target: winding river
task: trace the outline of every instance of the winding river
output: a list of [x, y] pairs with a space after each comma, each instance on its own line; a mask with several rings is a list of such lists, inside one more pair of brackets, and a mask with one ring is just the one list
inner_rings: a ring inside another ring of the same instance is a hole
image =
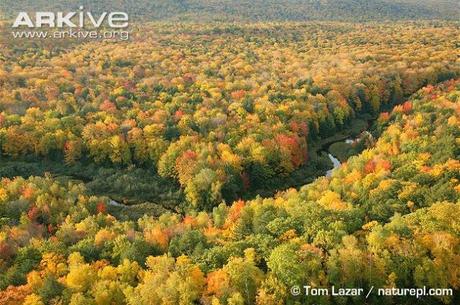
[[343, 142], [350, 145], [356, 142], [356, 141], [360, 141], [360, 137], [355, 138], [357, 139], [352, 139], [348, 138], [344, 140], [332, 141], [334, 142], [328, 142], [327, 144], [323, 145], [319, 153], [326, 153], [330, 161], [332, 162], [333, 166], [332, 168], [326, 171], [326, 177], [331, 177], [333, 170], [340, 167], [342, 163], [341, 162], [341, 161], [330, 152], [330, 146], [335, 143]]
[[330, 153], [328, 153], [328, 156], [331, 161], [333, 164], [333, 168], [327, 171], [326, 173], [326, 177], [331, 177], [333, 170], [340, 167], [341, 166], [341, 162], [335, 157]]

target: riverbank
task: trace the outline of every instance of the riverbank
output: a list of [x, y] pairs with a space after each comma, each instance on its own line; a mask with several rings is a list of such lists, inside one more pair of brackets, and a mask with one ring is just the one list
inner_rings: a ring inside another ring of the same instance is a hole
[[[334, 153], [330, 152], [330, 148], [333, 144], [345, 142], [348, 139], [358, 137], [364, 131], [370, 129], [375, 119], [369, 116], [362, 116], [352, 120], [346, 127], [336, 132], [331, 136], [319, 139], [309, 145], [308, 152], [308, 162], [304, 165], [297, 169], [288, 176], [275, 177], [266, 181], [266, 185], [277, 185], [270, 189], [257, 189], [247, 193], [242, 199], [249, 200], [257, 196], [264, 198], [268, 198], [281, 191], [291, 188], [299, 188], [304, 185], [312, 182], [319, 177], [328, 175], [332, 170], [340, 165], [340, 159], [335, 157]], [[356, 150], [356, 154], [360, 152]]]

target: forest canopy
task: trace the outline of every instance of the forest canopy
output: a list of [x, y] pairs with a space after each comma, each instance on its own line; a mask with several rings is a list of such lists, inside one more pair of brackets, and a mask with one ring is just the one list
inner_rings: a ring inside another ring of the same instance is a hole
[[[441, 287], [455, 289], [456, 296], [424, 298], [430, 304], [453, 304], [458, 299], [460, 240], [459, 206], [460, 178], [459, 145], [460, 127], [460, 84], [459, 80], [447, 82], [437, 88], [430, 85], [419, 91], [408, 101], [379, 116], [379, 127], [384, 131], [375, 146], [350, 159], [329, 178], [323, 177], [297, 190], [291, 188], [273, 198], [234, 202], [230, 207], [222, 204], [209, 213], [197, 212], [183, 216], [167, 212], [157, 219], [147, 215], [134, 221], [122, 221], [109, 214], [109, 198], [88, 196], [83, 184], [63, 184], [50, 177], [2, 179], [0, 187], [0, 212], [2, 229], [0, 237], [0, 298], [1, 304], [167, 304], [228, 304], [306, 304], [363, 301], [359, 298], [307, 298], [307, 303], [289, 293], [291, 285], [312, 285], [346, 287]], [[414, 304], [411, 298], [382, 299], [373, 295], [370, 300], [375, 304]]]
[[287, 188], [283, 181], [294, 173], [301, 177], [315, 170], [308, 166], [321, 167], [317, 159], [315, 143], [350, 126], [357, 117], [373, 117], [399, 103], [423, 86], [454, 78], [460, 74], [455, 42], [458, 37], [458, 28], [448, 23], [404, 23], [392, 24], [306, 23], [222, 25], [151, 24], [138, 29], [130, 42], [102, 42], [82, 43], [68, 50], [57, 47], [36, 49], [7, 46], [3, 52], [3, 64], [0, 68], [0, 119], [0, 147], [2, 156], [14, 160], [34, 160], [49, 159], [72, 165], [94, 163], [100, 166], [139, 167], [148, 169], [160, 179], [170, 180], [182, 190], [188, 206], [208, 210], [224, 201], [228, 203], [248, 195]]
[[351, 21], [429, 19], [448, 19], [458, 21], [460, 10], [457, 0], [157, 0], [153, 1], [145, 0], [128, 1], [92, 0], [77, 1], [65, 0], [48, 1], [44, 0], [25, 1], [3, 0], [0, 4], [0, 14], [5, 18], [15, 17], [19, 11], [75, 11], [81, 6], [94, 12], [121, 10], [129, 13], [131, 17], [137, 19], [154, 20], [210, 21], [214, 20], [237, 21], [297, 21], [320, 20], [346, 20]]
[[[0, 1], [0, 47], [0, 305], [333, 305], [356, 304], [407, 305], [420, 301], [431, 305], [460, 303], [460, 78], [458, 1], [412, 0], [235, 0], [78, 1]], [[130, 13], [130, 39], [12, 39], [10, 20], [20, 11], [76, 11], [80, 5], [96, 13], [119, 10]], [[444, 288], [453, 294], [424, 296], [422, 300], [407, 296], [383, 297], [376, 294], [338, 297], [296, 295], [291, 289], [302, 286], [349, 288]]]

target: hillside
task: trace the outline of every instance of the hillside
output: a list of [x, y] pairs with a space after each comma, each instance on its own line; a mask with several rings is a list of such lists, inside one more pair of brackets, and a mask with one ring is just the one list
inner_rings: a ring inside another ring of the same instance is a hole
[[[202, 212], [184, 216], [165, 214], [157, 219], [145, 216], [136, 221], [123, 222], [108, 214], [107, 198], [88, 197], [82, 184], [63, 185], [49, 177], [2, 179], [0, 190], [0, 212], [2, 228], [0, 235], [0, 287], [7, 290], [0, 292], [0, 304], [56, 304], [60, 301], [66, 304], [159, 304], [167, 298], [171, 304], [191, 304], [198, 301], [202, 304], [293, 304], [304, 297], [293, 297], [288, 291], [292, 285], [310, 285], [346, 287], [439, 287], [456, 289], [453, 297], [423, 297], [426, 304], [453, 304], [458, 302], [460, 239], [459, 207], [460, 177], [459, 147], [460, 131], [460, 80], [447, 82], [438, 87], [428, 86], [391, 111], [380, 115], [378, 128], [383, 132], [375, 146], [350, 159], [329, 178], [323, 177], [297, 191], [292, 189], [269, 199], [257, 199], [247, 202], [239, 201], [230, 206], [221, 205], [208, 214]], [[388, 302], [373, 294], [368, 301], [374, 304], [413, 304], [412, 298], [395, 298]], [[336, 299], [310, 297], [308, 302], [335, 304]], [[358, 297], [347, 300], [361, 303], [363, 299]]]
[[458, 1], [452, 0], [435, 1], [431, 0], [339, 0], [213, 0], [163, 0], [149, 1], [145, 0], [133, 1], [122, 0], [118, 1], [99, 0], [95, 1], [81, 1], [77, 3], [68, 0], [50, 1], [39, 0], [35, 1], [25, 1], [3, 0], [0, 4], [0, 11], [4, 16], [11, 17], [16, 15], [18, 11], [76, 11], [80, 5], [97, 12], [120, 10], [129, 12], [133, 21], [141, 19], [154, 20], [182, 20], [205, 21], [215, 20], [264, 21], [276, 21], [287, 20], [296, 21], [319, 20], [342, 20], [355, 21], [388, 19], [392, 20], [413, 19], [446, 19], [457, 20], [460, 13]]

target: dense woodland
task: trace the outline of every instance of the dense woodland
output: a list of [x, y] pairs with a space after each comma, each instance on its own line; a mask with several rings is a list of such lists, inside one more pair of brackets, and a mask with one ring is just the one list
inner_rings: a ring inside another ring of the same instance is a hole
[[457, 0], [153, 0], [138, 0], [134, 1], [122, 0], [81, 0], [76, 2], [71, 0], [20, 0], [1, 0], [0, 5], [0, 17], [8, 18], [15, 17], [19, 11], [77, 11], [82, 4], [86, 9], [95, 12], [114, 11], [124, 11], [129, 13], [133, 21], [146, 20], [159, 20], [204, 21], [297, 21], [320, 20], [343, 20], [353, 21], [419, 19], [449, 19], [458, 21], [460, 10]]
[[[453, 298], [425, 299], [428, 304], [458, 304], [460, 280], [459, 247], [459, 220], [460, 164], [459, 159], [460, 81], [449, 81], [438, 87], [428, 86], [416, 93], [410, 100], [379, 116], [377, 127], [383, 131], [375, 146], [350, 159], [329, 178], [323, 177], [297, 191], [291, 188], [273, 198], [234, 202], [231, 206], [221, 204], [210, 213], [198, 212], [183, 216], [167, 212], [158, 218], [146, 216], [130, 221], [121, 221], [108, 213], [108, 198], [85, 195], [85, 185], [72, 183], [62, 184], [48, 176], [42, 177], [2, 179], [0, 191], [0, 210], [2, 229], [0, 237], [0, 288], [0, 303], [5, 304], [234, 304], [362, 304], [362, 299], [318, 298], [300, 299], [290, 296], [289, 287], [298, 284], [320, 286], [336, 285], [342, 287], [423, 287], [451, 287], [457, 292]], [[412, 299], [370, 299], [376, 304], [414, 304]]]
[[0, 141], [1, 153], [5, 159], [52, 160], [79, 168], [82, 176], [87, 172], [79, 167], [89, 163], [108, 167], [149, 169], [156, 184], [149, 191], [159, 193], [165, 184], [171, 185], [170, 193], [182, 192], [186, 206], [209, 210], [224, 200], [229, 203], [247, 194], [266, 189], [282, 189], [281, 181], [296, 171], [301, 176], [304, 167], [317, 161], [314, 146], [317, 141], [349, 127], [355, 118], [362, 116], [372, 117], [402, 101], [419, 88], [456, 77], [460, 72], [456, 51], [458, 47], [458, 29], [452, 25], [440, 23], [399, 23], [395, 25], [327, 23], [308, 24], [202, 25], [179, 25], [174, 28], [160, 24], [138, 29], [132, 41], [124, 43], [86, 43], [67, 51], [59, 49], [9, 47], [3, 53], [4, 60], [0, 70], [0, 111]]
[[[352, 23], [339, 21], [293, 22], [308, 19], [352, 19], [366, 6], [366, 14], [357, 19], [388, 19], [433, 18], [445, 11], [445, 18], [456, 14], [455, 1], [354, 1], [285, 1], [284, 11], [277, 7], [281, 1], [237, 1], [231, 6], [224, 1], [190, 1], [149, 1], [150, 19], [167, 19], [173, 15], [196, 21], [196, 13], [205, 5], [206, 17], [251, 20], [292, 20], [287, 22], [227, 23], [195, 23], [160, 21], [130, 24], [130, 41], [11, 41], [7, 21], [0, 28], [0, 304], [14, 305], [190, 305], [242, 305], [363, 304], [363, 298], [293, 297], [290, 292], [291, 285], [322, 287], [429, 287], [454, 289], [453, 297], [423, 299], [428, 304], [460, 304], [460, 160], [460, 100], [459, 23], [447, 21], [407, 21]], [[414, 304], [413, 298], [385, 298], [372, 295], [369, 304]], [[325, 145], [344, 163], [329, 176], [323, 176], [332, 166], [323, 150]], [[8, 17], [17, 3], [3, 0], [0, 7]], [[137, 2], [127, 4], [133, 16], [144, 16]], [[348, 146], [337, 141], [350, 137], [358, 139]], [[53, 1], [53, 9], [67, 6], [65, 1]], [[95, 2], [101, 10], [112, 7], [102, 1]]]

